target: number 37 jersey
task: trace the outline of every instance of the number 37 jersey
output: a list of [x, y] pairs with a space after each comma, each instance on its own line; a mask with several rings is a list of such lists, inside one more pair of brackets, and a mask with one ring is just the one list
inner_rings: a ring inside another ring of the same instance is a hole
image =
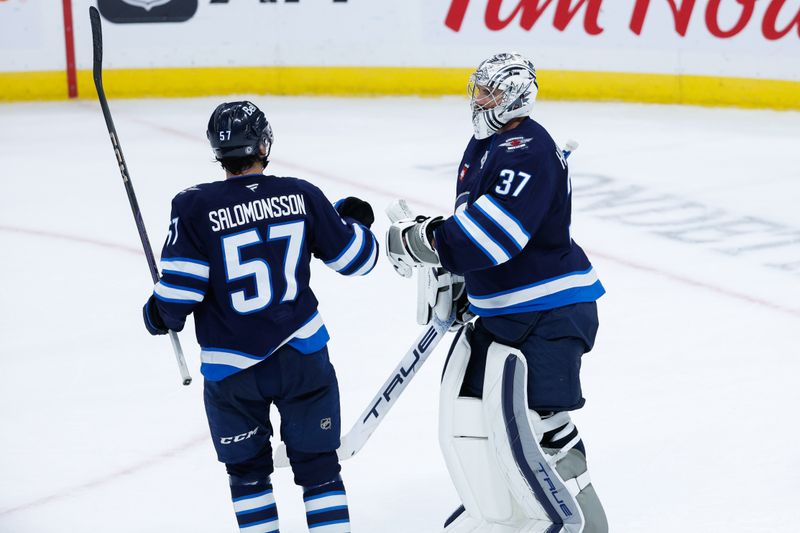
[[491, 316], [545, 310], [577, 303], [594, 301], [603, 294], [604, 290], [588, 258], [570, 236], [571, 208], [571, 189], [566, 158], [544, 128], [529, 117], [513, 129], [482, 140], [471, 139], [459, 167], [455, 213], [435, 231], [435, 245], [443, 266], [450, 271], [464, 275], [471, 308], [478, 316]]
[[180, 193], [173, 199], [170, 227], [161, 258], [162, 277], [153, 290], [159, 312], [170, 329], [181, 330], [188, 314], [194, 313], [197, 339], [201, 347], [201, 371], [207, 380], [217, 381], [260, 362], [287, 343], [302, 353], [313, 353], [326, 345], [329, 335], [317, 310], [317, 300], [310, 287], [310, 260], [313, 255], [341, 274], [351, 276], [365, 275], [373, 269], [378, 259], [378, 243], [370, 230], [352, 219], [341, 217], [319, 189], [305, 180], [255, 174], [194, 186]]

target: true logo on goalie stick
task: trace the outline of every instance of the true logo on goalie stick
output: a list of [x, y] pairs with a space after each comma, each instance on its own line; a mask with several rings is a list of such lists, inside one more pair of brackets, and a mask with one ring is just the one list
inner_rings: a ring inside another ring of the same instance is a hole
[[198, 8], [199, 0], [98, 0], [98, 8], [103, 17], [113, 23], [146, 23], [167, 22], [174, 23], [185, 22], [194, 16]]
[[408, 368], [401, 367], [398, 373], [393, 376], [389, 381], [382, 395], [375, 404], [372, 409], [362, 423], [364, 423], [372, 416], [379, 419], [380, 415], [378, 408], [382, 401], [390, 402], [392, 400], [391, 393], [399, 386], [404, 385], [406, 378], [415, 372], [418, 363], [423, 355], [427, 357], [427, 351], [438, 334], [434, 327], [430, 327], [413, 351], [414, 360], [408, 366]]

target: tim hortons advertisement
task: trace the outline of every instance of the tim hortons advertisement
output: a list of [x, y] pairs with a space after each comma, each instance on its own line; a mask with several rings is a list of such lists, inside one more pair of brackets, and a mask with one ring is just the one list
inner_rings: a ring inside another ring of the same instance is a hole
[[627, 23], [627, 31], [636, 36], [641, 35], [648, 25], [669, 23], [674, 36], [686, 37], [690, 27], [717, 39], [731, 39], [746, 33], [758, 33], [766, 42], [784, 39], [798, 41], [800, 37], [800, 2], [794, 0], [450, 0], [444, 23], [449, 30], [456, 33], [464, 31], [466, 20], [478, 20], [477, 25], [495, 33], [515, 25], [528, 32], [545, 25], [562, 33], [571, 26], [578, 26], [585, 35], [596, 36], [606, 33], [609, 14], [616, 18], [622, 15]]

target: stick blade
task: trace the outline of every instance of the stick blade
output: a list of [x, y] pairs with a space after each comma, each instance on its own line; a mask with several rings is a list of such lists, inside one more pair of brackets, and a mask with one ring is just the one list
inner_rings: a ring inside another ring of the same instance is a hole
[[103, 56], [102, 26], [101, 21], [100, 14], [96, 7], [90, 5], [89, 12], [92, 33], [93, 49], [93, 72], [96, 84], [100, 81]]

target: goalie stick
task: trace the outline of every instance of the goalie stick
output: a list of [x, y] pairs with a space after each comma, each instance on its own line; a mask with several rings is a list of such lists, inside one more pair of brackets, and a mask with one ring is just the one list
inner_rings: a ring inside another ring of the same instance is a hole
[[[102, 79], [102, 63], [103, 51], [101, 22], [99, 11], [92, 5], [89, 9], [93, 44], [93, 78], [104, 117], [126, 191], [154, 284], [159, 281], [159, 273], [143, 221], [141, 213], [118, 138], [104, 91]], [[189, 385], [192, 380], [187, 367], [177, 333], [170, 330], [169, 335], [175, 354], [183, 385]]]

